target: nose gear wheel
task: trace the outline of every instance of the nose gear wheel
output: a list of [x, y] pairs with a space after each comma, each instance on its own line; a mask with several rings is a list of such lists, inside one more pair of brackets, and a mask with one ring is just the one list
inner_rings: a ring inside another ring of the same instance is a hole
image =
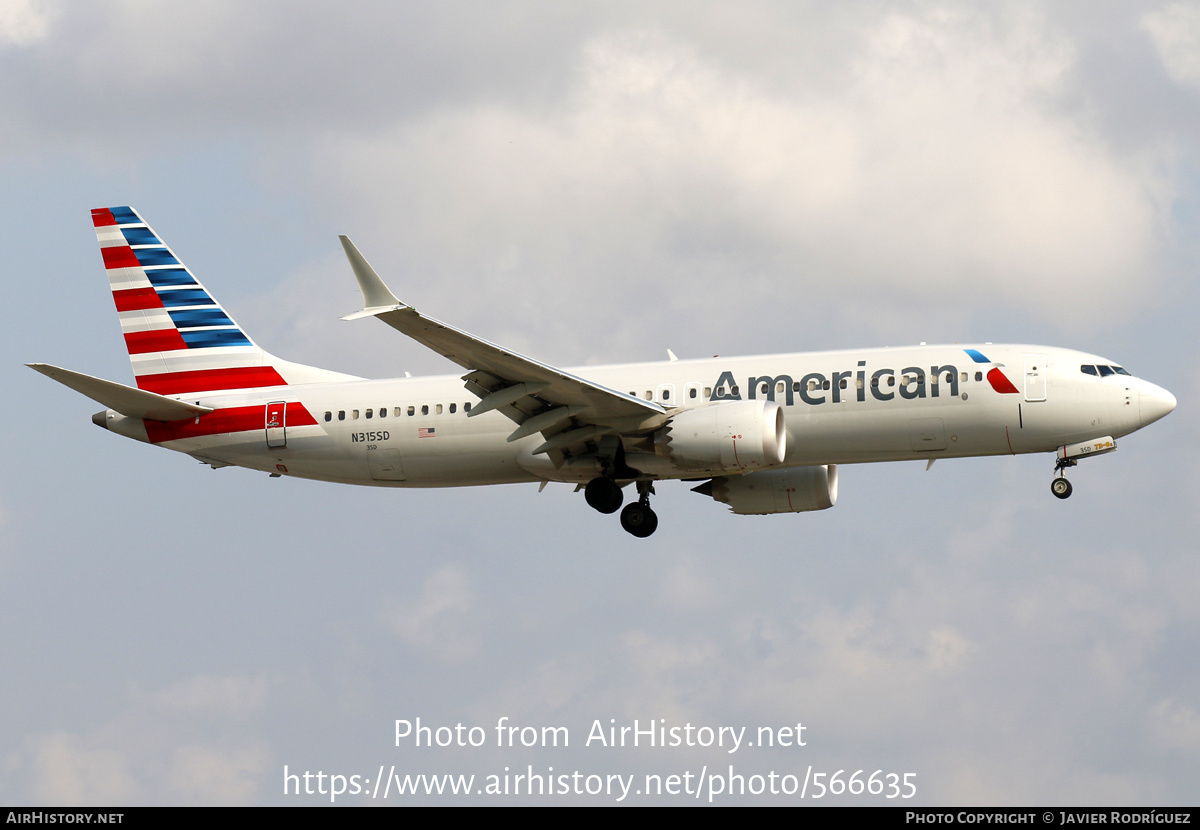
[[1051, 491], [1054, 496], [1060, 499], [1065, 499], [1069, 498], [1073, 491], [1072, 485], [1064, 476], [1063, 472], [1066, 468], [1076, 466], [1077, 460], [1068, 457], [1067, 459], [1057, 459], [1055, 466], [1056, 477], [1052, 480], [1051, 487]]

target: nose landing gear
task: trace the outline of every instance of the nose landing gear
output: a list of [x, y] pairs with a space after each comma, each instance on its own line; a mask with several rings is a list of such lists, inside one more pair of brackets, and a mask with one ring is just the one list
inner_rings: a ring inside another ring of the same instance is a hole
[[1053, 495], [1060, 499], [1066, 499], [1072, 494], [1073, 488], [1070, 482], [1065, 477], [1059, 477], [1052, 480], [1051, 489]]
[[1063, 469], [1076, 466], [1077, 462], [1074, 458], [1060, 458], [1056, 460], [1055, 470], [1056, 476], [1052, 481], [1051, 486], [1051, 491], [1054, 496], [1060, 499], [1065, 499], [1071, 496], [1073, 488], [1070, 482], [1064, 476]]

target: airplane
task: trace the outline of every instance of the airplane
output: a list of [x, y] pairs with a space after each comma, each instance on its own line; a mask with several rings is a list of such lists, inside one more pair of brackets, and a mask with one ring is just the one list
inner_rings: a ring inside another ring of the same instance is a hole
[[[398, 299], [347, 237], [339, 237], [364, 299], [364, 308], [342, 319], [377, 318], [461, 367], [465, 375], [373, 380], [282, 360], [259, 347], [132, 207], [93, 209], [92, 218], [136, 381], [135, 387], [44, 364], [26, 365], [107, 407], [91, 418], [96, 425], [123, 436], [184, 453], [212, 467], [238, 466], [282, 476], [387, 487], [451, 487], [513, 483], [573, 483], [591, 507], [605, 515], [620, 511], [621, 526], [634, 537], [650, 537], [659, 521], [649, 502], [657, 481], [681, 480], [740, 515], [819, 511], [837, 503], [839, 465], [874, 462], [1054, 452], [1053, 495], [1064, 500], [1073, 492], [1064, 472], [1082, 459], [1114, 451], [1117, 440], [1165, 416], [1177, 406], [1175, 396], [1108, 359], [1069, 349], [1027, 345], [941, 345], [681, 360], [669, 351], [665, 362], [558, 369], [434, 320]], [[624, 506], [624, 488], [632, 485], [637, 497]]]

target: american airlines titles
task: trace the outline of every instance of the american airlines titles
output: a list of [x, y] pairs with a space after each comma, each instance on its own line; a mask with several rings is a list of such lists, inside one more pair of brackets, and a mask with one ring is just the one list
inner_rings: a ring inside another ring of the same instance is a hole
[[[868, 393], [878, 401], [891, 401], [898, 395], [903, 399], [938, 398], [944, 393], [953, 398], [959, 396], [960, 375], [957, 366], [949, 364], [930, 367], [928, 373], [921, 367], [907, 367], [898, 372], [891, 368], [881, 368], [867, 375], [866, 360], [859, 360], [855, 371], [834, 371], [828, 376], [819, 372], [807, 373], [796, 383], [790, 375], [747, 377], [745, 390], [749, 401], [762, 397], [775, 402], [778, 394], [785, 394], [785, 400], [779, 402], [789, 406], [794, 405], [797, 396], [807, 405], [837, 404], [849, 399], [852, 394], [858, 402], [864, 402]], [[716, 401], [742, 400], [742, 391], [731, 371], [724, 371], [714, 385], [711, 400]]]

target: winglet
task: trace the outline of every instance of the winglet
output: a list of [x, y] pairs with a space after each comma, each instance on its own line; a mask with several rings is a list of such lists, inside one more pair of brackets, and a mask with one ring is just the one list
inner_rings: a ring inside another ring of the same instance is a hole
[[339, 238], [355, 275], [364, 298], [364, 311], [345, 316], [343, 320], [357, 319], [366, 316], [373, 316], [383, 311], [396, 309], [403, 306], [347, 236], [341, 234]]

